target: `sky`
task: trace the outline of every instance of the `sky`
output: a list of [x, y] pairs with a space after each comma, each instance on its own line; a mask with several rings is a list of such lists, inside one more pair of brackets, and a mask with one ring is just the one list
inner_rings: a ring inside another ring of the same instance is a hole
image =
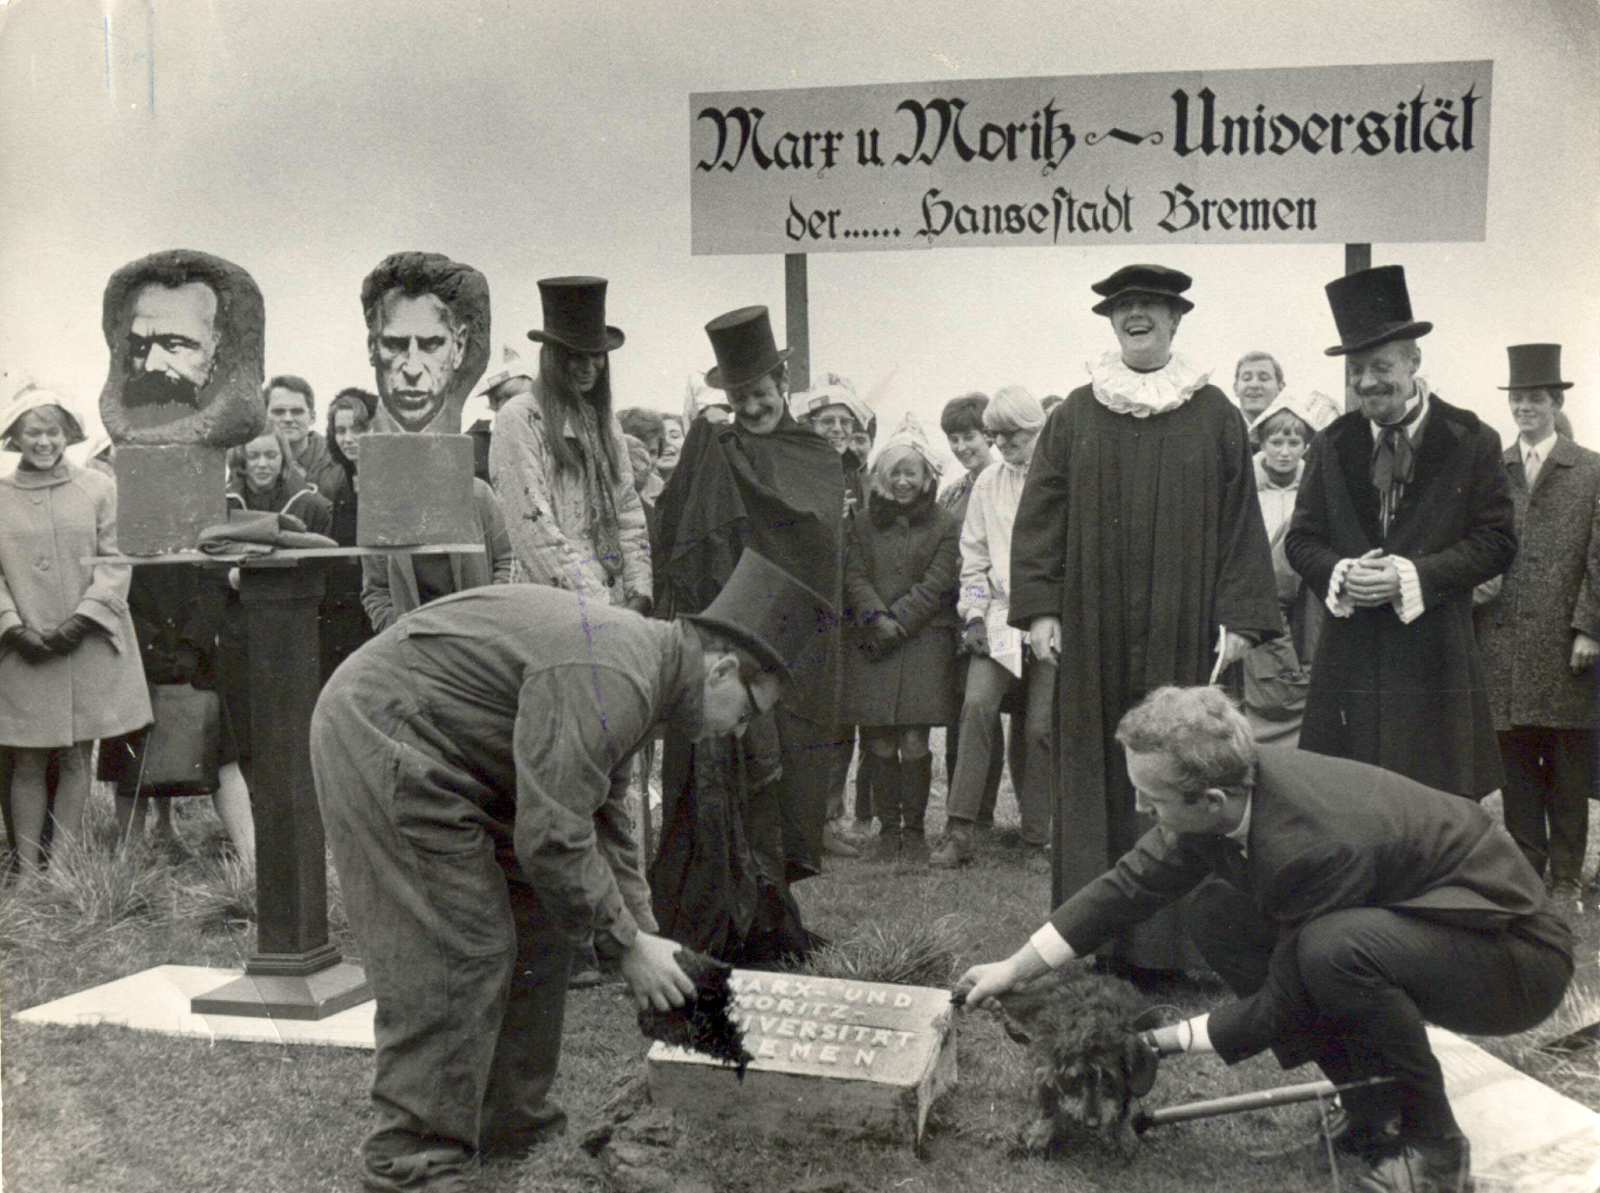
[[[690, 92], [1125, 72], [1494, 59], [1494, 93], [1486, 240], [1472, 243], [1374, 244], [1373, 263], [1406, 265], [1416, 317], [1433, 321], [1422, 368], [1435, 390], [1512, 434], [1502, 392], [1508, 343], [1561, 341], [1577, 438], [1600, 446], [1600, 264], [1595, 253], [1600, 146], [1600, 9], [1590, 0], [1462, 0], [1155, 3], [881, 0], [872, 3], [430, 0], [327, 4], [313, 0], [0, 0], [0, 389], [28, 378], [62, 389], [91, 412], [107, 369], [99, 325], [102, 286], [115, 267], [154, 250], [181, 246], [208, 250], [247, 267], [267, 298], [266, 371], [305, 375], [323, 400], [344, 385], [372, 386], [358, 296], [361, 278], [390, 251], [437, 250], [479, 267], [490, 279], [497, 342], [540, 324], [537, 278], [578, 272], [609, 277], [608, 319], [629, 337], [612, 359], [616, 403], [679, 410], [687, 375], [714, 363], [702, 325], [732, 307], [765, 303], [783, 335], [784, 267], [778, 256], [693, 256], [690, 251]], [[1016, 247], [813, 255], [808, 261], [812, 368], [848, 376], [891, 426], [909, 409], [933, 424], [949, 396], [1021, 383], [1040, 396], [1084, 383], [1084, 364], [1115, 345], [1088, 284], [1133, 260], [1156, 260], [1193, 274], [1196, 310], [1184, 320], [1175, 347], [1228, 388], [1237, 356], [1260, 347], [1279, 355], [1292, 387], [1342, 395], [1341, 365], [1321, 351], [1337, 339], [1322, 287], [1343, 271], [1343, 249], [1330, 246]], [[1418, 204], [1449, 204], [1449, 195], [1417, 194]]]

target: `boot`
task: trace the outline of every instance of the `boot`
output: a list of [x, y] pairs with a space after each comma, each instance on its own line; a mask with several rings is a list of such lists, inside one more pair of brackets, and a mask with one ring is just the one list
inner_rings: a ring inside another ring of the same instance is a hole
[[972, 822], [953, 818], [948, 822], [945, 834], [930, 856], [928, 865], [941, 869], [953, 869], [971, 863], [973, 856], [974, 826]]
[[902, 818], [905, 837], [901, 852], [903, 860], [920, 865], [928, 860], [929, 852], [924, 833], [925, 814], [930, 795], [933, 759], [930, 753], [917, 758], [900, 760]]
[[877, 855], [881, 859], [892, 859], [898, 856], [903, 845], [902, 820], [903, 783], [900, 763], [894, 758], [875, 758], [872, 772], [873, 798], [877, 813], [883, 825]]

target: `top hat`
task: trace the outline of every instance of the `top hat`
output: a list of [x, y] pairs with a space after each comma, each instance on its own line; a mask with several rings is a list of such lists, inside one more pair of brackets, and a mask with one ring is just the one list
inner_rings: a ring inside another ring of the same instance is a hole
[[790, 349], [777, 349], [766, 306], [750, 306], [726, 313], [705, 324], [718, 363], [706, 373], [706, 385], [718, 389], [729, 390], [761, 377], [789, 358]]
[[543, 311], [544, 328], [528, 330], [527, 337], [536, 342], [557, 344], [577, 353], [599, 354], [617, 350], [624, 342], [624, 332], [605, 323], [605, 296], [608, 280], [599, 277], [571, 276], [538, 280]]
[[752, 549], [746, 547], [723, 589], [702, 613], [685, 615], [683, 619], [719, 632], [748, 649], [787, 682], [792, 679], [791, 664], [813, 649], [819, 636], [830, 632], [836, 618], [830, 601]]
[[1194, 303], [1182, 295], [1192, 284], [1192, 278], [1183, 272], [1158, 265], [1137, 264], [1124, 267], [1103, 280], [1092, 284], [1091, 289], [1104, 297], [1092, 309], [1093, 313], [1108, 316], [1120, 297], [1130, 294], [1144, 294], [1162, 298], [1174, 303], [1185, 313], [1193, 309]]
[[1342, 343], [1324, 350], [1326, 355], [1337, 356], [1377, 347], [1396, 340], [1418, 338], [1432, 330], [1432, 322], [1414, 320], [1403, 266], [1391, 265], [1359, 271], [1336, 279], [1324, 287]]
[[1542, 388], [1566, 390], [1574, 383], [1561, 380], [1560, 363], [1561, 345], [1552, 343], [1531, 343], [1507, 347], [1510, 376], [1508, 385], [1496, 387], [1504, 391], [1527, 388]]

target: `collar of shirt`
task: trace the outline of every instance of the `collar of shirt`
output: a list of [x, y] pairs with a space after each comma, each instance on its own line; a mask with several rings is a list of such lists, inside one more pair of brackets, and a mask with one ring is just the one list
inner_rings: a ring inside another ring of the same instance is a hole
[[[1407, 401], [1405, 408], [1406, 416], [1421, 404], [1415, 419], [1401, 428], [1409, 441], [1414, 445], [1419, 441], [1423, 433], [1423, 427], [1430, 413], [1430, 392], [1424, 378], [1418, 377], [1415, 383], [1415, 390], [1412, 398]], [[1385, 426], [1370, 419], [1369, 424], [1372, 429], [1374, 452]]]
[[1557, 437], [1557, 433], [1552, 431], [1547, 437], [1531, 445], [1519, 438], [1518, 443], [1524, 468], [1526, 466], [1530, 452], [1536, 452], [1541, 462], [1548, 461], [1551, 449]]
[[1253, 795], [1246, 795], [1244, 811], [1239, 825], [1233, 830], [1223, 835], [1226, 839], [1236, 842], [1243, 852], [1248, 852], [1248, 837], [1251, 821]]

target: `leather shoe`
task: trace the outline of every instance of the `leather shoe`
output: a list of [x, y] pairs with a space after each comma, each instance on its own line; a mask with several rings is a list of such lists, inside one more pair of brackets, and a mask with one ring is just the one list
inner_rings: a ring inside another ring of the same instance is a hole
[[1354, 1187], [1364, 1193], [1471, 1193], [1473, 1184], [1470, 1173], [1470, 1146], [1464, 1135], [1442, 1139], [1400, 1139], [1356, 1175]]
[[944, 835], [929, 857], [929, 865], [936, 869], [954, 869], [970, 863], [973, 858], [973, 825], [969, 822], [952, 819], [947, 825]]
[[859, 847], [848, 840], [833, 824], [829, 823], [824, 825], [823, 840], [824, 853], [837, 857], [852, 858], [858, 858], [861, 852]]
[[1355, 1117], [1335, 1105], [1327, 1114], [1326, 1132], [1320, 1120], [1302, 1141], [1279, 1150], [1251, 1153], [1254, 1159], [1274, 1162], [1287, 1161], [1315, 1173], [1328, 1174], [1336, 1163], [1341, 1172], [1347, 1172], [1369, 1164], [1386, 1144], [1393, 1147], [1397, 1139], [1397, 1121], [1391, 1118], [1380, 1122]]

